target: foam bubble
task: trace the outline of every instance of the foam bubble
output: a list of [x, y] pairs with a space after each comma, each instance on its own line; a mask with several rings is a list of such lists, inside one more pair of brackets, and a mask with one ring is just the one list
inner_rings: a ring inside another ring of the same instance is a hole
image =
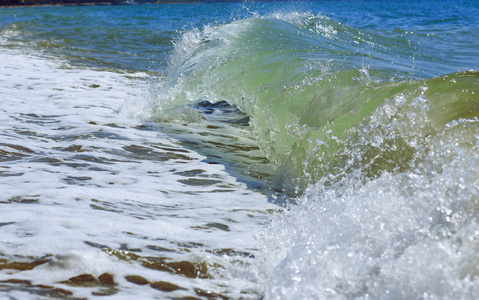
[[[275, 207], [266, 196], [248, 189], [248, 185], [229, 174], [223, 165], [211, 162], [211, 158], [181, 146], [180, 142], [159, 132], [159, 126], [130, 116], [142, 113], [143, 105], [134, 106], [135, 98], [143, 96], [151, 81], [145, 73], [130, 74], [72, 67], [66, 62], [12, 50], [1, 50], [0, 55], [3, 65], [0, 92], [3, 96], [0, 153], [2, 160], [0, 183], [2, 189], [0, 219], [0, 260], [7, 265], [0, 272], [0, 280], [16, 279], [19, 283], [14, 289], [51, 292], [58, 288], [73, 292], [77, 297], [91, 297], [93, 293], [114, 293], [116, 298], [146, 297], [166, 295], [162, 290], [178, 286], [169, 296], [180, 297], [196, 295], [195, 288], [226, 294], [240, 294], [243, 287], [231, 285], [235, 277], [219, 276], [222, 269], [240, 270], [256, 251], [252, 234], [266, 220], [267, 210]], [[116, 283], [113, 288], [98, 278], [107, 272]], [[143, 286], [130, 282], [137, 280], [127, 276], [139, 276], [149, 284]], [[129, 104], [128, 111], [117, 111], [125, 100]]]

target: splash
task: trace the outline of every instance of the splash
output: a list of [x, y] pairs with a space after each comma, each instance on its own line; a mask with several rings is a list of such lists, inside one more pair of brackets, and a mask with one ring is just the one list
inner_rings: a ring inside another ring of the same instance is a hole
[[[287, 13], [246, 19], [215, 27], [205, 27], [203, 31], [194, 30], [185, 34], [176, 46], [166, 84], [162, 88], [169, 98], [161, 100], [157, 116], [171, 115], [175, 118], [197, 121], [202, 118], [185, 108], [189, 103], [206, 100], [211, 102], [226, 101], [235, 105], [250, 117], [250, 126], [259, 146], [267, 158], [279, 166], [278, 187], [283, 190], [300, 191], [326, 175], [344, 173], [363, 165], [370, 168], [361, 168], [369, 178], [379, 175], [382, 171], [404, 171], [420, 146], [425, 146], [429, 138], [440, 133], [448, 122], [462, 118], [472, 118], [478, 115], [476, 87], [479, 73], [472, 71], [460, 72], [430, 79], [418, 79], [417, 65], [412, 69], [405, 66], [410, 62], [409, 49], [403, 49], [400, 55], [390, 46], [395, 41], [349, 27], [321, 15]], [[377, 136], [376, 132], [362, 134], [375, 126], [378, 132], [398, 122], [404, 125], [387, 136]], [[348, 151], [356, 146], [361, 149], [360, 158], [351, 157]], [[384, 65], [386, 60], [395, 63], [393, 67]], [[384, 116], [376, 121], [380, 110]]]
[[283, 213], [273, 215], [273, 221], [259, 237], [260, 254], [250, 268], [264, 291], [266, 299], [413, 299], [473, 299], [479, 296], [477, 260], [478, 239], [477, 222], [479, 164], [479, 73], [470, 69], [432, 78], [428, 61], [416, 61], [414, 54], [418, 45], [410, 46], [404, 41], [349, 27], [321, 15], [290, 13], [254, 17], [184, 35], [171, 65], [170, 82], [177, 92], [161, 106], [166, 110], [203, 100], [229, 102], [248, 115], [250, 128], [261, 150], [269, 160], [277, 165], [276, 188], [294, 196]]

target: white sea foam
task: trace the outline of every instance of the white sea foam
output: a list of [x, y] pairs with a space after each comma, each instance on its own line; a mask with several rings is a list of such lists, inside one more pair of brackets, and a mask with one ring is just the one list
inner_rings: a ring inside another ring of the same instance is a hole
[[[139, 275], [151, 281], [169, 281], [187, 289], [197, 286], [205, 287], [211, 284], [140, 266], [139, 260], [127, 259], [130, 252], [145, 257], [163, 257], [171, 261], [186, 261], [211, 265], [211, 274], [215, 273], [214, 266], [240, 270], [233, 265], [244, 259], [212, 254], [215, 249], [233, 249], [250, 253], [255, 253], [253, 235], [258, 225], [265, 222], [266, 209], [274, 208], [264, 196], [247, 189], [246, 185], [228, 174], [221, 164], [209, 164], [204, 156], [179, 146], [178, 142], [158, 132], [155, 126], [116, 112], [123, 102], [129, 98], [129, 111], [131, 116], [133, 99], [147, 94], [148, 81], [142, 73], [126, 74], [72, 67], [64, 62], [10, 50], [1, 49], [2, 70], [0, 74], [1, 120], [0, 152], [3, 160], [1, 168], [0, 253], [3, 259], [21, 262], [44, 258], [50, 261], [29, 271], [0, 270], [0, 280], [15, 279], [29, 280], [34, 284], [58, 286], [74, 291], [75, 295], [88, 297], [95, 288], [67, 287], [59, 282], [86, 273], [96, 277], [104, 273], [113, 274], [120, 290], [116, 298], [138, 297], [163, 293], [148, 287], [141, 287], [123, 279], [127, 275]], [[177, 296], [191, 295], [191, 291], [175, 291]], [[200, 173], [199, 177], [188, 174], [192, 171]], [[235, 288], [229, 287], [231, 293], [235, 293]]]
[[[477, 210], [479, 206], [479, 168], [477, 119], [452, 121], [440, 135], [428, 136], [427, 149], [421, 149], [399, 119], [391, 123], [385, 122], [396, 109], [405, 107], [399, 98], [377, 110], [371, 117], [374, 121], [364, 136], [370, 141], [390, 138], [391, 134], [399, 135], [418, 149], [416, 161], [410, 164], [410, 169], [399, 172], [383, 172], [375, 178], [358, 178], [358, 172], [345, 174], [343, 179], [333, 182], [321, 180], [309, 187], [296, 203], [282, 213], [275, 216], [273, 221], [258, 239], [262, 246], [262, 253], [256, 261], [266, 288], [266, 299], [477, 299], [479, 295], [479, 275], [477, 250], [479, 245]], [[413, 124], [417, 132], [425, 122], [413, 122], [426, 114], [409, 114], [410, 121], [404, 124]], [[362, 154], [359, 150], [362, 143], [356, 143], [350, 151], [350, 157], [360, 158]], [[419, 97], [409, 105], [425, 110], [425, 99]]]

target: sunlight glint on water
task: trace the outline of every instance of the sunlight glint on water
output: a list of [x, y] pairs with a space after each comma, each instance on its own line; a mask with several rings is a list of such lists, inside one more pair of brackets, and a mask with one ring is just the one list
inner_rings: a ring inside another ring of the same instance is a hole
[[320, 299], [478, 299], [478, 171], [479, 63], [477, 54], [479, 8], [474, 1], [439, 1], [433, 2], [319, 1], [315, 2], [228, 3], [76, 7], [9, 8], [0, 10], [1, 111], [0, 160], [0, 292], [8, 297], [27, 299], [66, 297], [91, 298], [110, 295], [116, 299], [147, 298]]

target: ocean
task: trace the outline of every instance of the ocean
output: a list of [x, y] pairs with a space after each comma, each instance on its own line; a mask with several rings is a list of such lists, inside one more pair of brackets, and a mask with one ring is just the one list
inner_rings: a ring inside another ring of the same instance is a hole
[[349, 1], [197, 3], [152, 5], [17, 7], [0, 9], [0, 299], [479, 299], [479, 2], [470, 0], [380, 1]]

